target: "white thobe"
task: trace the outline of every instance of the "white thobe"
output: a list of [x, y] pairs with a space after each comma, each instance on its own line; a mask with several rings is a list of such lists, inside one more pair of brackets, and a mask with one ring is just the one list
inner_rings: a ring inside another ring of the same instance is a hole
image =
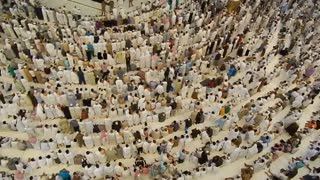
[[123, 155], [125, 159], [127, 159], [131, 158], [132, 154], [130, 145], [129, 147], [123, 147]]
[[224, 142], [222, 148], [224, 152], [224, 153], [228, 154], [232, 152], [232, 147], [231, 142], [232, 141], [228, 140]]
[[66, 159], [64, 153], [59, 153], [58, 151], [57, 155], [60, 161], [64, 164], [68, 161]]
[[95, 157], [93, 153], [90, 153], [85, 155], [87, 160], [88, 160], [88, 163], [91, 164], [95, 164], [96, 162], [96, 161]]
[[65, 156], [68, 163], [70, 165], [74, 164], [74, 154], [70, 152], [69, 153], [65, 153]]
[[253, 156], [258, 153], [257, 145], [255, 143], [253, 146], [248, 149], [247, 159], [248, 158], [249, 158]]
[[90, 136], [84, 136], [83, 139], [85, 144], [87, 148], [93, 148], [94, 147], [94, 143], [92, 137]]
[[97, 168], [95, 168], [94, 173], [95, 178], [99, 179], [103, 178], [103, 168], [101, 167]]
[[232, 162], [238, 159], [239, 156], [241, 151], [241, 148], [240, 147], [235, 149], [231, 152], [230, 156], [231, 162]]

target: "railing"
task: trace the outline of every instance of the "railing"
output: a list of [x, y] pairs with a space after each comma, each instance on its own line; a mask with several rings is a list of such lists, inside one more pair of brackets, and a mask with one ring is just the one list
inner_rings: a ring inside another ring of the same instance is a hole
[[[67, 1], [77, 4], [87, 7], [101, 11], [101, 9], [99, 8], [94, 7], [83, 3], [72, 0], [67, 0]], [[128, 8], [126, 12], [129, 13], [137, 10], [141, 8], [138, 7], [135, 7], [135, 9], [128, 10]], [[166, 0], [161, 0], [164, 1]]]
[[74, 3], [87, 7], [101, 11], [101, 9], [88, 5], [83, 3], [72, 0], [67, 0], [70, 2]]

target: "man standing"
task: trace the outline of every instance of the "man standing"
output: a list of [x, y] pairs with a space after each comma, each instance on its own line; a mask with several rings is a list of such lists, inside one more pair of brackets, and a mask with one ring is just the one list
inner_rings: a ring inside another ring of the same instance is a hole
[[[126, 63], [127, 72], [131, 71], [131, 58], [129, 50], [128, 52], [127, 50], [125, 55]], [[129, 6], [130, 8], [130, 5]]]
[[7, 103], [6, 102], [4, 96], [2, 92], [0, 92], [0, 100], [2, 103], [3, 104]]
[[173, 1], [172, 0], [168, 0], [168, 2], [167, 2], [169, 6], [169, 9], [172, 10]]
[[82, 71], [81, 67], [78, 67], [78, 72], [77, 73], [79, 81], [80, 86], [82, 84], [86, 84], [86, 83], [83, 71]]
[[133, 0], [129, 0], [129, 7], [133, 7]]
[[106, 4], [105, 0], [102, 0], [101, 3], [101, 15], [104, 16], [106, 15]]

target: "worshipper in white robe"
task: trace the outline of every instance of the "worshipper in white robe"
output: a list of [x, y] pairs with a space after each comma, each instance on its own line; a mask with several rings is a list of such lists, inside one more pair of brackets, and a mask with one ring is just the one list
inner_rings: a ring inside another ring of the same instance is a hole
[[116, 64], [116, 63], [115, 59], [111, 56], [109, 57], [108, 55], [107, 64], [111, 66], [115, 66]]
[[61, 162], [61, 163], [66, 164], [67, 160], [66, 161], [65, 153], [60, 150], [58, 150], [57, 155], [57, 156]]
[[127, 128], [122, 131], [123, 135], [124, 143], [128, 144], [129, 143], [131, 142], [132, 134]]
[[169, 141], [168, 140], [166, 148], [166, 152], [170, 153], [173, 147], [173, 143]]
[[49, 53], [51, 57], [53, 57], [57, 55], [57, 51], [55, 49], [54, 45], [51, 43], [47, 43], [46, 45], [46, 49], [48, 53]]
[[289, 48], [291, 44], [291, 37], [292, 39], [291, 34], [290, 32], [288, 33], [286, 33], [284, 41], [284, 48]]
[[40, 149], [45, 152], [49, 150], [49, 146], [47, 142], [48, 141], [41, 141], [40, 144]]
[[47, 10], [48, 18], [50, 22], [55, 23], [57, 22], [56, 19], [55, 11], [53, 10]]
[[95, 117], [100, 117], [102, 113], [102, 108], [101, 104], [96, 103], [96, 104], [93, 105], [93, 109], [95, 114]]
[[38, 160], [38, 164], [41, 168], [42, 167], [46, 166], [46, 159], [44, 157], [40, 156], [39, 156]]
[[267, 161], [263, 158], [259, 158], [259, 159], [255, 161], [253, 167], [255, 172], [258, 172], [266, 167], [266, 165]]
[[246, 135], [248, 144], [252, 144], [255, 140], [255, 130], [249, 130]]
[[3, 104], [1, 107], [0, 112], [1, 110], [1, 115], [4, 116], [8, 116], [8, 111], [6, 110], [7, 108], [7, 104]]
[[[139, 68], [142, 69], [146, 68], [146, 63], [147, 59], [145, 54], [141, 54], [139, 64]], [[139, 52], [140, 54], [140, 51]]]
[[30, 167], [34, 170], [35, 170], [39, 168], [38, 162], [33, 158], [31, 158], [31, 160], [29, 162]]
[[265, 118], [260, 124], [259, 127], [260, 128], [259, 132], [262, 133], [268, 131], [269, 126], [270, 128], [271, 118], [270, 120]]
[[88, 166], [85, 166], [84, 170], [86, 171], [84, 172], [88, 179], [93, 178], [94, 178], [94, 174], [95, 166], [91, 165], [86, 165]]
[[44, 107], [45, 114], [48, 119], [54, 119], [54, 114], [50, 106], [46, 105]]
[[150, 144], [147, 139], [146, 140], [142, 142], [142, 146], [143, 150], [144, 153], [148, 153], [149, 152]]
[[95, 147], [94, 146], [94, 142], [91, 135], [86, 134], [83, 138], [85, 144], [88, 149]]
[[252, 147], [248, 148], [248, 152], [247, 153], [246, 158], [249, 158], [257, 154], [258, 152], [257, 144], [254, 144]]
[[117, 112], [118, 116], [123, 116], [124, 114], [123, 115], [124, 109], [120, 107], [118, 107]]
[[227, 154], [231, 153], [233, 150], [231, 142], [232, 141], [227, 138], [225, 138], [223, 143], [222, 148], [223, 152]]
[[127, 144], [123, 147], [123, 156], [126, 160], [127, 159], [131, 158], [132, 154], [132, 150], [130, 146]]
[[57, 117], [64, 117], [64, 115], [62, 111], [58, 106], [59, 105], [55, 105], [55, 110]]
[[46, 164], [48, 167], [52, 167], [54, 165], [54, 161], [52, 157], [50, 156], [52, 155], [47, 155], [45, 159], [46, 160]]
[[248, 153], [248, 148], [246, 146], [242, 146], [244, 147], [241, 147], [238, 157], [238, 159], [246, 157]]
[[124, 140], [123, 141], [123, 136], [118, 133], [119, 132], [113, 132], [115, 133], [116, 143], [121, 144], [122, 144]]
[[142, 95], [138, 102], [138, 109], [141, 109], [139, 110], [145, 109], [145, 97], [146, 96]]
[[236, 128], [232, 129], [230, 129], [228, 135], [228, 139], [232, 139], [230, 140], [237, 138], [239, 134], [239, 130]]
[[7, 28], [6, 25], [7, 27], [7, 23], [3, 22], [2, 21], [1, 26], [5, 34], [10, 35], [10, 33]]
[[67, 58], [69, 63], [69, 67], [72, 68], [73, 68], [75, 63], [74, 62], [73, 56], [71, 54], [67, 53]]
[[148, 113], [144, 108], [139, 112], [140, 114], [140, 121], [141, 123], [145, 123], [147, 120]]
[[85, 156], [89, 164], [95, 164], [96, 162], [96, 161], [95, 157], [93, 153], [89, 151], [88, 150], [85, 154]]
[[36, 111], [36, 117], [37, 117], [42, 121], [46, 119], [46, 115], [45, 115], [43, 107], [41, 103], [40, 102], [37, 106]]
[[97, 157], [97, 161], [100, 163], [105, 163], [106, 161], [105, 149], [104, 149], [100, 147], [97, 149], [99, 150], [94, 153], [95, 157]]
[[108, 141], [109, 145], [113, 145], [117, 144], [117, 135], [118, 135], [116, 131], [112, 130], [111, 130], [108, 135]]
[[89, 110], [88, 115], [90, 119], [93, 119], [95, 116], [94, 109], [91, 107], [89, 107], [88, 110]]
[[154, 154], [158, 151], [157, 150], [158, 144], [157, 146], [156, 140], [154, 140], [150, 143], [149, 148], [149, 153]]
[[205, 130], [202, 130], [201, 135], [202, 139], [202, 143], [205, 144], [210, 141], [210, 138]]
[[132, 127], [134, 123], [133, 120], [133, 115], [131, 114], [126, 114], [125, 116], [129, 127]]
[[123, 85], [124, 85], [122, 80], [118, 78], [117, 79], [116, 81], [115, 81], [117, 89], [117, 92], [122, 92], [123, 90]]
[[6, 107], [8, 107], [7, 112], [8, 110], [8, 115], [12, 115], [13, 116], [17, 114], [19, 110], [19, 104], [21, 103], [13, 104], [15, 103], [11, 103]]
[[57, 145], [55, 141], [52, 140], [54, 139], [49, 139], [49, 143], [48, 143], [50, 151], [51, 150], [55, 150], [57, 147]]
[[67, 135], [65, 135], [64, 138], [64, 144], [66, 147], [70, 147], [71, 145], [71, 137]]
[[[106, 118], [104, 122], [105, 122], [106, 131], [111, 131], [112, 127], [112, 122], [114, 121], [109, 118]], [[109, 116], [110, 118], [110, 115]]]
[[171, 17], [171, 25], [174, 26], [175, 25], [177, 21], [177, 17], [174, 11], [173, 10]]
[[231, 152], [230, 157], [231, 162], [236, 161], [237, 160], [239, 156], [241, 151], [241, 147], [238, 147], [236, 148]]
[[9, 33], [9, 35], [13, 38], [17, 38], [16, 34], [15, 33], [11, 24], [5, 24], [5, 28]]
[[144, 56], [145, 60], [144, 58], [145, 68], [150, 69], [151, 65], [151, 56], [149, 52], [146, 52]]
[[85, 128], [87, 133], [92, 134], [93, 132], [93, 130], [94, 126], [92, 121], [86, 121], [85, 124]]
[[74, 155], [71, 151], [67, 149], [65, 152], [65, 155], [67, 162], [68, 165], [73, 165], [74, 163]]
[[0, 59], [1, 63], [6, 64], [7, 62], [7, 58], [4, 54], [2, 48], [0, 51]]
[[16, 123], [16, 127], [19, 132], [25, 132], [25, 127], [23, 123], [22, 122], [21, 118], [18, 118]]
[[53, 128], [49, 127], [46, 123], [43, 128], [43, 134], [50, 136], [52, 136], [52, 129]]
[[82, 59], [84, 58], [83, 54], [80, 48], [78, 47], [80, 46], [76, 46], [75, 49], [75, 51], [78, 57]]
[[118, 115], [116, 109], [112, 108], [111, 109], [109, 112], [109, 117], [112, 118], [116, 117]]
[[60, 147], [64, 145], [64, 134], [59, 131], [58, 130], [56, 135], [55, 133], [55, 139], [57, 143], [58, 146]]
[[94, 177], [98, 179], [104, 178], [103, 177], [103, 173], [104, 175], [103, 171], [103, 167], [98, 164], [96, 164], [95, 167], [94, 171], [93, 174], [94, 172]]
[[75, 110], [75, 108], [71, 106], [70, 105], [69, 109], [71, 116], [73, 119], [76, 119]]
[[295, 99], [292, 104], [292, 108], [293, 107], [297, 108], [302, 106], [302, 102], [303, 102], [305, 98], [304, 97], [304, 93], [300, 94], [298, 94], [295, 98]]
[[117, 19], [119, 14], [118, 13], [118, 9], [117, 8], [113, 8], [112, 11], [113, 13], [112, 14], [114, 17], [114, 19]]
[[115, 164], [114, 170], [115, 174], [120, 177], [122, 177], [122, 176], [124, 172], [124, 168], [121, 162], [119, 162], [116, 166]]
[[92, 134], [92, 138], [94, 143], [94, 146], [101, 146], [102, 144], [101, 139], [99, 134]]
[[42, 6], [41, 11], [42, 9], [42, 14], [45, 22], [48, 22], [48, 19], [47, 10], [45, 6]]
[[56, 96], [50, 92], [49, 92], [47, 96], [47, 104], [50, 105], [56, 105], [57, 103]]
[[114, 172], [114, 166], [109, 163], [108, 162], [104, 168], [104, 171], [105, 175], [109, 176], [113, 176]]

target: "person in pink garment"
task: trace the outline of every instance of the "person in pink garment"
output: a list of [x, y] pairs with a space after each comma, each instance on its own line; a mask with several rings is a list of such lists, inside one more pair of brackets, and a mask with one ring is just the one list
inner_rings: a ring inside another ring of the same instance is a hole
[[100, 133], [100, 138], [103, 145], [107, 142], [107, 134], [105, 130], [102, 130]]
[[16, 170], [14, 175], [14, 179], [17, 180], [24, 180], [25, 176], [24, 178], [25, 175], [24, 172], [20, 171], [21, 170]]

